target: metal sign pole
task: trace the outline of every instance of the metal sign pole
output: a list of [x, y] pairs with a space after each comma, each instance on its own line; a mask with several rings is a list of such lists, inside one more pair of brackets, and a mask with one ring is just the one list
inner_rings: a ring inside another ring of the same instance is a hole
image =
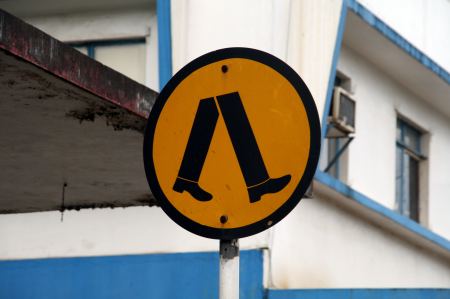
[[233, 239], [231, 240], [220, 240], [220, 268], [219, 295], [219, 299], [239, 299], [239, 239]]

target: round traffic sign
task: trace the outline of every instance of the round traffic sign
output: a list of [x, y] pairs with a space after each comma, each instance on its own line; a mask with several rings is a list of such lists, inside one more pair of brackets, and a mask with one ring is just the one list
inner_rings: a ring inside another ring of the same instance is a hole
[[297, 205], [312, 180], [318, 161], [320, 150], [320, 125], [315, 103], [305, 83], [286, 63], [267, 53], [249, 48], [227, 48], [208, 53], [196, 59], [181, 69], [168, 83], [161, 92], [154, 105], [149, 117], [144, 140], [144, 161], [147, 178], [152, 192], [167, 215], [184, 228], [194, 233], [208, 238], [229, 239], [244, 237], [260, 232], [272, 226], [283, 218]]

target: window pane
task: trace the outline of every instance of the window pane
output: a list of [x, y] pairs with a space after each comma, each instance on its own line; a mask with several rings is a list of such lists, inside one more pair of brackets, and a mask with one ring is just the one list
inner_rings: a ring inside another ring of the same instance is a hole
[[416, 130], [412, 128], [409, 126], [405, 126], [404, 135], [404, 143], [407, 147], [416, 152], [420, 153], [420, 133]]
[[396, 149], [396, 196], [395, 209], [401, 213], [400, 208], [401, 208], [402, 194], [403, 171], [402, 164], [402, 152], [403, 152], [401, 148], [397, 146]]
[[419, 173], [419, 161], [411, 157], [409, 157], [409, 178], [410, 178], [409, 182], [410, 204], [410, 218], [417, 221], [419, 220], [419, 203], [418, 199], [419, 189], [418, 181]]
[[141, 44], [120, 45], [97, 46], [95, 49], [95, 59], [104, 64], [122, 73], [132, 79], [142, 84], [146, 83], [145, 82], [146, 52], [145, 42]]
[[406, 123], [398, 119], [397, 124], [396, 139], [401, 145], [396, 146], [396, 209], [402, 214], [416, 221], [419, 221], [419, 164], [420, 162], [414, 154], [420, 154], [420, 142], [421, 134], [418, 130]]
[[396, 140], [402, 142], [401, 129], [401, 122], [399, 121], [397, 121], [396, 137]]
[[402, 191], [402, 196], [400, 204], [400, 210], [401, 214], [406, 215], [404, 216], [410, 217], [410, 199], [411, 195], [410, 191], [410, 181], [411, 181], [409, 176], [410, 170], [410, 157], [402, 151], [403, 174]]

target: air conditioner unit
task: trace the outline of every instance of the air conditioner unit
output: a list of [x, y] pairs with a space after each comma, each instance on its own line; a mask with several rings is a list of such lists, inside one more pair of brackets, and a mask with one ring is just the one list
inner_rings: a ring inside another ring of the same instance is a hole
[[328, 116], [329, 130], [330, 131], [326, 134], [330, 137], [344, 137], [351, 133], [355, 133], [355, 112], [356, 102], [354, 99], [352, 94], [341, 87], [335, 86], [334, 91], [332, 105], [329, 118]]

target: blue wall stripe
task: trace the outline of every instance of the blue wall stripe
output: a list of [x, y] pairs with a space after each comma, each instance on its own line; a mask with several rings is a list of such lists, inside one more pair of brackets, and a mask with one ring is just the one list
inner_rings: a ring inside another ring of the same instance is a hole
[[[203, 253], [184, 253], [75, 258], [63, 258], [9, 261], [0, 261], [0, 298], [16, 299], [21, 298], [33, 299], [74, 298], [90, 299], [139, 298], [169, 298], [174, 299], [183, 298], [218, 298], [218, 253], [207, 252]], [[262, 285], [263, 275], [263, 255], [261, 250], [241, 251], [240, 282], [240, 299], [313, 299], [344, 299], [376, 299], [437, 299], [450, 298], [450, 289], [306, 289], [264, 290]]]
[[376, 16], [361, 4], [354, 0], [348, 0], [348, 7], [364, 21], [387, 38], [389, 40], [400, 48], [408, 54], [438, 76], [447, 83], [450, 84], [450, 74], [443, 68], [429, 57], [421, 51], [415, 47], [403, 37], [399, 34], [393, 29]]
[[446, 299], [450, 298], [450, 289], [310, 289], [306, 290], [269, 290], [267, 299], [422, 299]]
[[337, 66], [339, 59], [342, 42], [345, 27], [347, 11], [346, 1], [342, 0], [342, 3], [338, 28], [336, 40], [332, 60], [332, 64], [330, 72], [326, 97], [325, 102], [324, 110], [322, 120], [322, 142], [324, 139], [326, 134], [327, 128], [327, 117], [330, 110], [333, 93], [334, 83], [336, 74]]
[[399, 214], [391, 209], [387, 208], [357, 191], [326, 173], [318, 170], [315, 175], [316, 180], [331, 188], [362, 205], [365, 207], [398, 224], [412, 232], [426, 239], [445, 250], [450, 251], [450, 241], [435, 233], [427, 229], [416, 222], [406, 217]]
[[[218, 298], [218, 286], [219, 258], [218, 253], [206, 252], [208, 253], [192, 253], [158, 254], [100, 257], [64, 258], [11, 261], [0, 261], [0, 298], [17, 299], [21, 298], [34, 299], [73, 298], [94, 299], [135, 298], [166, 298], [177, 299], [194, 298], [199, 299]], [[262, 277], [263, 265], [263, 251], [255, 250], [241, 252], [240, 267], [240, 292], [241, 298], [255, 299], [262, 299], [263, 295]]]
[[171, 33], [171, 9], [170, 0], [157, 0], [157, 12], [158, 34], [158, 52], [159, 74], [159, 86], [161, 90], [170, 79], [172, 76], [172, 56]]

